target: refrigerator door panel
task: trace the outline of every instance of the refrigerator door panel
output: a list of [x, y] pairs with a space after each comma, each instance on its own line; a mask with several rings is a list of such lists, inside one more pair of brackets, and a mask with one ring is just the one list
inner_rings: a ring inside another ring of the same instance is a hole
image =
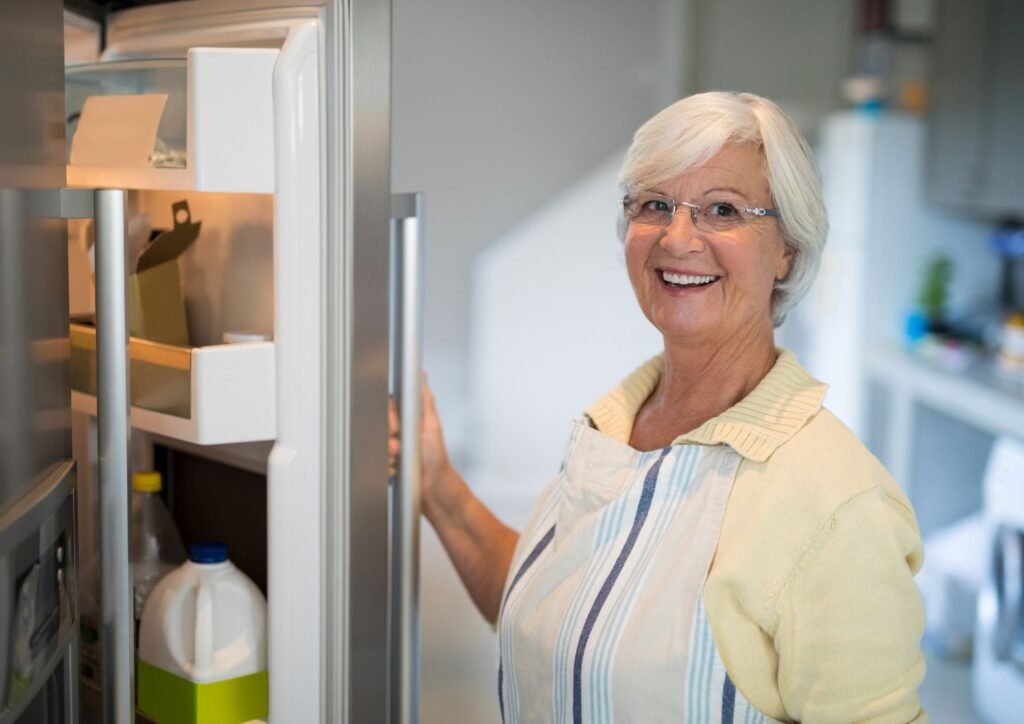
[[36, 209], [37, 190], [65, 185], [62, 7], [58, 0], [28, 3], [0, 0], [0, 68], [0, 93], [6, 109], [0, 116], [0, 513], [43, 481], [57, 464], [70, 458], [70, 384], [68, 327], [66, 222], [42, 217]]
[[319, 274], [311, 271], [322, 268], [322, 227], [320, 159], [324, 156], [321, 142], [320, 121], [319, 23], [308, 22], [294, 31], [282, 48], [274, 74], [276, 191], [274, 225], [277, 440], [268, 463], [268, 579], [270, 679], [270, 719], [283, 722], [322, 721], [323, 671], [321, 662], [325, 620], [331, 620], [324, 608], [321, 572], [324, 567], [321, 506], [324, 474], [322, 414], [309, 414], [323, 405], [322, 288]]
[[391, 4], [390, 0], [331, 1], [326, 12], [323, 107], [327, 125], [321, 174], [324, 178], [326, 236], [325, 295], [325, 348], [326, 384], [323, 407], [326, 417], [325, 525], [326, 617], [326, 721], [387, 721], [388, 673], [386, 613], [388, 574], [387, 438], [390, 176], [390, 70]]
[[64, 221], [34, 217], [32, 199], [39, 194], [25, 189], [0, 188], [0, 512], [8, 509], [37, 485], [61, 462], [70, 459], [70, 352], [67, 310], [67, 241]]
[[0, 0], [0, 95], [5, 105], [0, 117], [0, 623], [0, 724], [17, 721], [42, 723], [77, 721], [77, 626], [74, 509], [74, 464], [71, 458], [67, 251], [66, 221], [54, 217], [61, 207], [59, 190], [66, 185], [65, 156], [63, 9], [61, 0], [42, 0], [30, 3]]
[[[63, 696], [72, 696], [77, 687], [61, 681], [60, 667], [71, 661], [67, 655], [78, 639], [75, 612], [76, 582], [74, 548], [74, 465], [68, 462], [59, 467], [40, 485], [0, 518], [0, 620], [10, 623], [0, 629], [0, 723], [5, 724], [22, 716], [22, 721], [64, 721], [49, 716], [71, 712]], [[28, 711], [47, 712], [47, 718], [28, 718]], [[45, 704], [54, 692], [60, 695], [57, 703]]]

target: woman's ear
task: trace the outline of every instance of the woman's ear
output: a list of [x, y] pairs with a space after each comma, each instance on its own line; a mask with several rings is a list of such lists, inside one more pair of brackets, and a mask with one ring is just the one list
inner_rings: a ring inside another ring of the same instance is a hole
[[791, 270], [796, 254], [796, 250], [786, 245], [775, 275], [776, 282], [781, 282], [787, 277]]

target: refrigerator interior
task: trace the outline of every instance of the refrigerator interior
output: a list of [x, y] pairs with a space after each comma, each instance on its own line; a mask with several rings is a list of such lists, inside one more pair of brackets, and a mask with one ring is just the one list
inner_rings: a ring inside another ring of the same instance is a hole
[[[152, 229], [167, 229], [173, 225], [171, 203], [188, 201], [193, 221], [203, 224], [198, 238], [179, 260], [191, 345], [198, 348], [222, 348], [224, 332], [265, 335], [272, 347], [274, 323], [273, 230], [273, 199], [272, 195], [133, 190], [126, 197], [127, 228], [139, 231], [129, 239], [128, 259], [135, 257]], [[185, 544], [213, 539], [227, 544], [230, 558], [267, 596], [267, 461], [274, 443], [262, 441], [202, 445], [177, 436], [174, 415], [152, 414], [142, 427], [133, 427], [130, 462], [132, 471], [158, 470], [165, 480], [162, 495]], [[82, 697], [86, 719], [99, 716], [100, 663], [98, 634], [100, 617], [96, 429], [94, 397], [75, 389], [74, 453], [82, 468], [79, 484], [80, 556], [81, 573], [80, 600], [85, 632], [82, 648], [84, 675]], [[174, 388], [161, 377], [142, 390], [137, 382], [145, 371], [134, 367], [133, 390], [142, 395], [191, 394], [188, 384]], [[68, 245], [83, 250], [92, 244], [90, 221], [73, 221]], [[91, 284], [87, 253], [71, 254], [70, 276]], [[273, 395], [273, 378], [270, 388], [242, 390], [253, 397]], [[78, 314], [88, 318], [91, 310], [79, 307]]]
[[[192, 223], [201, 223], [200, 234], [178, 261], [189, 332], [188, 346], [157, 345], [133, 338], [130, 347], [132, 469], [164, 472], [166, 501], [186, 542], [212, 538], [229, 543], [229, 557], [267, 594], [271, 719], [280, 722], [320, 721], [324, 707], [343, 707], [358, 720], [373, 719], [386, 708], [387, 508], [386, 475], [387, 303], [387, 134], [381, 139], [379, 117], [357, 117], [323, 89], [348, 83], [356, 110], [365, 85], [387, 89], [373, 74], [357, 81], [338, 71], [384, 53], [380, 71], [387, 72], [386, 23], [360, 32], [384, 4], [361, 2], [342, 30], [339, 3], [214, 0], [136, 8], [109, 16], [100, 63], [68, 68], [69, 138], [86, 128], [91, 144], [69, 150], [68, 185], [125, 188], [128, 269], [154, 230], [173, 226], [172, 204], [187, 200]], [[91, 330], [90, 221], [74, 224], [69, 239], [71, 310], [86, 322], [72, 331], [72, 355], [78, 363], [72, 400], [74, 453], [81, 466], [82, 613], [94, 625], [98, 610], [96, 553], [98, 544], [95, 395]], [[127, 161], [115, 138], [87, 120], [86, 113], [128, 113], [140, 96], [166, 95], [156, 126], [158, 160]], [[365, 160], [354, 166], [333, 144], [357, 141], [375, 123]], [[349, 418], [372, 397], [380, 411], [379, 424], [350, 425]], [[328, 510], [366, 519], [359, 527], [324, 523]], [[260, 334], [264, 340], [228, 344], [224, 333]], [[374, 219], [355, 252], [351, 237]], [[84, 655], [87, 679], [99, 673], [95, 661]], [[360, 590], [350, 593], [348, 580], [362, 575]], [[349, 212], [352, 197], [361, 193], [369, 198]], [[85, 97], [106, 98], [87, 110]], [[354, 470], [362, 482], [349, 488]], [[339, 441], [326, 449], [327, 434]], [[364, 550], [352, 559], [350, 545]]]

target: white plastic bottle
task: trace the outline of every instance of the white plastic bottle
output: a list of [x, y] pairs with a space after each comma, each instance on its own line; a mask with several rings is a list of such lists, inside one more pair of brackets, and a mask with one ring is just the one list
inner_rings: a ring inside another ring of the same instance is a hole
[[256, 585], [227, 559], [227, 547], [219, 543], [196, 543], [189, 546], [189, 561], [162, 579], [154, 589], [143, 612], [139, 637], [138, 706], [144, 713], [163, 724], [221, 724], [266, 718], [268, 710], [266, 600]]
[[162, 478], [159, 472], [149, 471], [134, 473], [132, 498], [130, 556], [133, 587], [134, 613], [136, 621], [140, 621], [145, 602], [158, 581], [179, 566], [186, 558], [184, 546], [168, 510], [159, 494], [162, 489]]

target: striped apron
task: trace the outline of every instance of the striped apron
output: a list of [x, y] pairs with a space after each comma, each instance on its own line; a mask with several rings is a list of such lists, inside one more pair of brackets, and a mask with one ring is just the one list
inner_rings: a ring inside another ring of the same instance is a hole
[[735, 687], [720, 658], [703, 605], [703, 585], [712, 560], [730, 491], [741, 457], [728, 446], [675, 445], [659, 451], [640, 452], [582, 423], [575, 423], [560, 473], [543, 494], [528, 529], [523, 532], [506, 584], [498, 624], [499, 652], [498, 692], [503, 722], [586, 724], [687, 722], [691, 724], [742, 724], [771, 721], [752, 706]]

